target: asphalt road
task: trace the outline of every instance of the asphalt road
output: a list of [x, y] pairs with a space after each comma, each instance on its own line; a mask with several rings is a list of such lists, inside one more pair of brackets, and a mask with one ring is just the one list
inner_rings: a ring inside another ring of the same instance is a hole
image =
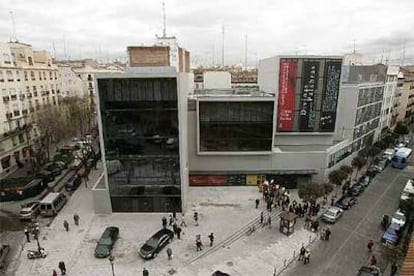
[[305, 265], [301, 262], [296, 263], [282, 275], [314, 275], [339, 276], [356, 275], [360, 267], [367, 264], [371, 256], [367, 249], [367, 243], [372, 238], [375, 242], [373, 253], [378, 258], [378, 264], [382, 271], [387, 267], [388, 263], [385, 257], [385, 248], [381, 245], [380, 240], [383, 232], [380, 226], [380, 222], [384, 214], [392, 215], [398, 207], [400, 194], [408, 179], [414, 175], [414, 167], [408, 167], [403, 170], [394, 169], [389, 167], [375, 177], [368, 188], [359, 196], [357, 204], [350, 210], [346, 211], [342, 218], [335, 224], [331, 226], [332, 233], [330, 241], [320, 241], [311, 248], [311, 253], [310, 264]]

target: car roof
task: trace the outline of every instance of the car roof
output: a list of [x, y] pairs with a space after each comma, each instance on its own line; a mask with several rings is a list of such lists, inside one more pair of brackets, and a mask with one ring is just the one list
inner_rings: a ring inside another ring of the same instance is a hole
[[342, 209], [338, 207], [332, 206], [330, 207], [329, 207], [327, 211], [337, 212], [342, 211]]
[[170, 234], [173, 233], [171, 230], [167, 229], [162, 229], [158, 231], [151, 237], [154, 238], [159, 238], [166, 234]]

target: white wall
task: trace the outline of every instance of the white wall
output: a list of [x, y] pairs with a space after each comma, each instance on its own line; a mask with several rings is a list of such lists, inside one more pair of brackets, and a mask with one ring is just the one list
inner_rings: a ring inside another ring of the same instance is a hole
[[337, 113], [336, 125], [335, 132], [335, 140], [349, 139], [351, 142], [353, 139], [353, 130], [355, 123], [356, 114], [358, 101], [358, 93], [359, 89], [357, 85], [353, 84], [341, 84], [341, 90], [339, 94]]
[[231, 75], [229, 72], [225, 71], [208, 71], [204, 72], [204, 89], [230, 89], [231, 87]]

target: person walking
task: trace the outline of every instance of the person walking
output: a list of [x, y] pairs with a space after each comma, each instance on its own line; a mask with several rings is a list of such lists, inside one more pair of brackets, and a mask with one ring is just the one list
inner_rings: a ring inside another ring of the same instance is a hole
[[255, 204], [256, 208], [257, 210], [260, 202], [260, 200], [258, 197], [255, 201], [256, 206]]
[[69, 230], [69, 224], [66, 219], [65, 221], [64, 219], [63, 225], [66, 231], [68, 232]]
[[372, 239], [368, 242], [367, 247], [370, 253], [371, 251], [372, 253], [373, 244], [374, 246], [374, 242]]
[[391, 274], [389, 275], [394, 276], [395, 276], [397, 272], [398, 268], [395, 262], [393, 262], [391, 266]]
[[330, 228], [329, 230], [329, 226], [325, 231], [325, 237], [327, 241], [329, 241], [331, 233]]
[[269, 215], [267, 222], [269, 226], [270, 229], [271, 227], [271, 216]]
[[176, 236], [177, 234], [177, 232], [178, 226], [176, 222], [174, 222], [173, 227], [173, 231]]
[[301, 246], [300, 251], [298, 261], [302, 261], [304, 260], [304, 256], [306, 251], [305, 247], [302, 245], [302, 248]]
[[181, 227], [177, 227], [177, 231], [176, 236], [177, 234], [177, 239], [181, 240], [180, 239], [181, 234], [182, 230]]
[[370, 265], [372, 266], [376, 266], [377, 264], [377, 260], [375, 256], [376, 255], [372, 255], [372, 256], [370, 260]]
[[198, 235], [196, 237], [196, 251], [200, 251], [202, 250], [202, 246], [203, 246], [201, 241], [201, 237], [202, 236]]
[[74, 220], [75, 225], [78, 226], [79, 226], [79, 222], [80, 218], [78, 214], [75, 213], [73, 218]]
[[210, 241], [210, 247], [214, 246], [213, 245], [214, 240], [214, 236], [213, 231], [208, 237]]
[[53, 273], [52, 276], [58, 276], [58, 275], [55, 269], [53, 269]]
[[60, 270], [62, 275], [66, 275], [66, 270], [65, 263], [62, 261], [60, 261], [58, 266]]
[[172, 215], [170, 213], [169, 220], [169, 226], [172, 226], [174, 222], [174, 219]]
[[260, 221], [261, 225], [263, 225], [264, 217], [263, 211], [261, 211], [260, 216]]
[[184, 226], [187, 227], [187, 225], [185, 221], [185, 217], [184, 212], [181, 217], [181, 221], [180, 226]]
[[30, 234], [26, 226], [24, 230], [24, 231], [26, 238], [27, 242], [30, 243]]
[[168, 260], [171, 260], [173, 255], [172, 253], [172, 249], [169, 247], [168, 246], [166, 253], [167, 251]]
[[163, 217], [162, 220], [162, 225], [164, 229], [167, 228], [167, 218]]
[[198, 212], [194, 212], [194, 216], [193, 216], [195, 223], [196, 226], [200, 225], [198, 223]]
[[143, 270], [143, 274], [141, 275], [145, 276], [149, 276], [149, 272], [144, 266]]
[[310, 261], [310, 253], [309, 249], [306, 249], [304, 256], [304, 264], [308, 264]]

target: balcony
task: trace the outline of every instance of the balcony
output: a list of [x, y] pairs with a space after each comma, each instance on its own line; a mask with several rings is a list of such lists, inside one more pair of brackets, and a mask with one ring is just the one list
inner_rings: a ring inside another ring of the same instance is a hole
[[19, 127], [17, 127], [14, 129], [4, 133], [1, 137], [0, 135], [0, 141], [7, 139], [11, 137], [13, 137], [23, 133], [29, 132], [32, 128], [32, 124], [30, 122], [29, 124], [25, 124]]

